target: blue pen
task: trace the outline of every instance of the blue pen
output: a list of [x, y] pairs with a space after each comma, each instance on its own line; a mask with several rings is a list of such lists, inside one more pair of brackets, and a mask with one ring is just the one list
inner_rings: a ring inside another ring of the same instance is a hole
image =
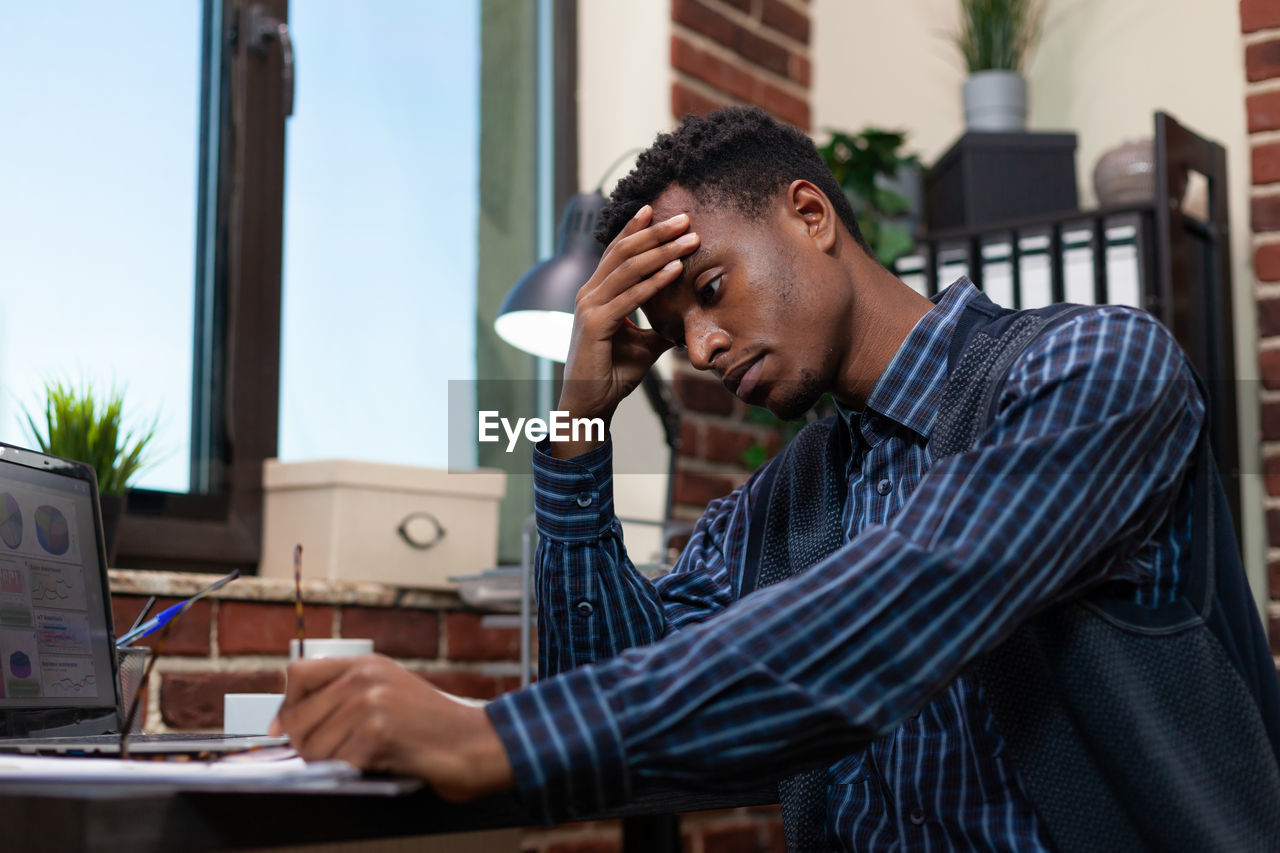
[[131, 629], [116, 640], [116, 647], [122, 647], [128, 645], [134, 640], [148, 635], [162, 628], [175, 617], [207, 594], [220, 588], [239, 576], [239, 570], [237, 569], [192, 596], [188, 599], [166, 608], [149, 620]]

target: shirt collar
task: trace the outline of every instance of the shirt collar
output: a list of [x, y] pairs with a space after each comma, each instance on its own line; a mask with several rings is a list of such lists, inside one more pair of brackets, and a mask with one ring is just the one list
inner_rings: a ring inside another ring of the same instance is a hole
[[968, 278], [963, 276], [935, 298], [935, 307], [917, 322], [875, 384], [866, 402], [866, 411], [877, 413], [913, 431], [928, 440], [936, 419], [946, 378], [949, 346], [960, 315], [968, 303], [980, 293]]

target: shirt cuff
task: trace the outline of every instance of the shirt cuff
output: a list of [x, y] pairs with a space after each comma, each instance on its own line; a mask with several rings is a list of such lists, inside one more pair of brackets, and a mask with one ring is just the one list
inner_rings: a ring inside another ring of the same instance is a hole
[[599, 447], [566, 461], [548, 454], [549, 440], [545, 439], [535, 445], [533, 457], [534, 489], [538, 531], [541, 536], [558, 541], [587, 541], [599, 538], [612, 529], [614, 518], [612, 482], [612, 444], [609, 438]]
[[584, 817], [625, 803], [630, 797], [630, 785], [621, 733], [590, 665], [538, 682], [525, 689], [500, 696], [485, 708], [507, 752], [520, 799], [538, 821], [551, 823]]

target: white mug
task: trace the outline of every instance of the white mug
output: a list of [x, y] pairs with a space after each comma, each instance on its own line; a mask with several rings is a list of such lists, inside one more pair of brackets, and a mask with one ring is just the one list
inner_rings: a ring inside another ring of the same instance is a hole
[[[357, 657], [373, 653], [373, 640], [365, 638], [309, 638], [302, 641], [306, 659]], [[299, 640], [295, 638], [290, 640], [289, 651], [289, 658], [291, 662], [299, 659]]]
[[224, 695], [224, 733], [238, 735], [265, 735], [284, 698], [283, 694], [253, 693], [229, 693]]

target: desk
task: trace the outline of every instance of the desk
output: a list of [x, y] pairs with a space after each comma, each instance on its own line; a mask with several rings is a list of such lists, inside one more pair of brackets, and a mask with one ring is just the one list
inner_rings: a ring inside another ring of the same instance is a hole
[[[278, 846], [400, 838], [532, 825], [536, 823], [511, 795], [495, 796], [465, 804], [448, 804], [419, 783], [372, 779], [345, 782], [324, 791], [283, 790], [266, 783], [231, 791], [182, 792], [166, 786], [0, 783], [0, 834], [6, 850], [105, 853], [109, 851], [172, 851], [242, 850]], [[712, 795], [665, 792], [646, 796], [621, 809], [580, 819], [600, 819], [776, 803], [776, 788], [747, 794]]]

